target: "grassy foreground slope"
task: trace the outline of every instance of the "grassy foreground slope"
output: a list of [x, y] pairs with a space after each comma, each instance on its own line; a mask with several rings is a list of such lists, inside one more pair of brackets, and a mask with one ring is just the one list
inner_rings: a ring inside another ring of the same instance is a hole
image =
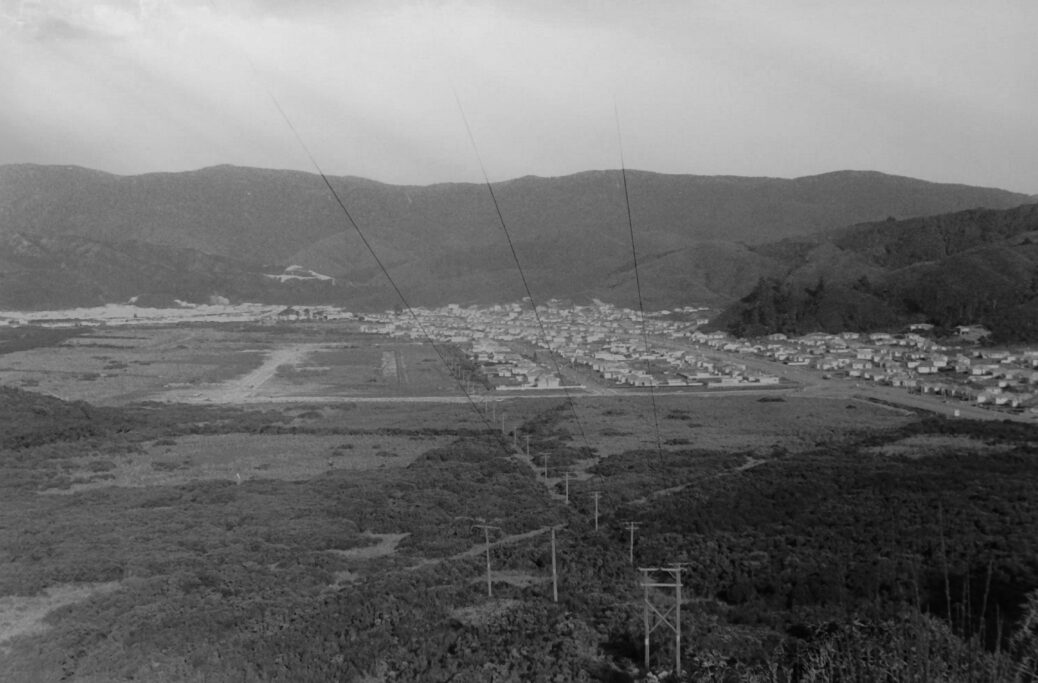
[[[522, 408], [534, 463], [552, 462], [548, 482], [492, 431], [468, 430], [446, 440], [443, 429], [382, 423], [377, 412], [340, 411], [317, 406], [252, 411], [212, 407], [130, 407], [83, 423], [84, 406], [5, 389], [5, 411], [19, 419], [0, 423], [0, 679], [26, 681], [633, 680], [642, 675], [642, 592], [628, 560], [628, 521], [637, 522], [634, 566], [684, 565], [683, 666], [688, 680], [989, 680], [1031, 680], [1038, 671], [1038, 539], [1038, 432], [1028, 426], [892, 416], [858, 402], [724, 398], [727, 414], [702, 399], [669, 399], [662, 420], [687, 435], [659, 452], [633, 450], [589, 458], [570, 411], [550, 400]], [[305, 449], [325, 447], [327, 464], [307, 472], [256, 465], [240, 479], [207, 473], [197, 441], [273, 432]], [[583, 420], [608, 419], [616, 432], [645, 429], [643, 406], [624, 398], [578, 405]], [[747, 423], [774, 430], [775, 441], [751, 447], [697, 447], [697, 434]], [[141, 462], [178, 476], [110, 487], [114, 474]], [[480, 518], [492, 524], [493, 597], [487, 598]], [[671, 639], [657, 630], [650, 653], [654, 669], [671, 668]], [[558, 603], [552, 601], [550, 527], [557, 526]], [[368, 446], [380, 439], [380, 454], [350, 468], [351, 452]], [[826, 427], [847, 414], [859, 414], [861, 429], [850, 433]], [[401, 455], [403, 442], [431, 444], [420, 454]], [[595, 530], [592, 491], [600, 491], [599, 530]], [[565, 504], [563, 471], [577, 472]], [[189, 441], [191, 463], [178, 444]]]

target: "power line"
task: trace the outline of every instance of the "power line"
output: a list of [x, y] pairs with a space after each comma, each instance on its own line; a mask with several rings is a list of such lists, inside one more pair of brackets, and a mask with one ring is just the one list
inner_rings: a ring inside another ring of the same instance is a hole
[[[373, 259], [410, 315], [417, 328], [452, 376], [450, 364], [445, 354], [425, 328], [417, 314], [393, 278], [362, 230], [343, 200], [330, 181], [304, 140], [272, 91], [264, 85], [259, 77], [259, 72], [251, 58], [246, 53], [245, 58], [251, 67], [253, 74], [292, 133], [293, 137], [301, 148], [366, 249]], [[494, 426], [481, 412], [470, 392], [459, 377], [454, 379], [472, 409], [489, 430], [491, 434], [495, 433]], [[498, 440], [505, 450], [508, 451], [508, 444], [503, 435], [499, 435]], [[210, 0], [210, 5], [216, 8], [214, 0]]]
[[541, 335], [542, 341], [554, 366], [569, 407], [572, 413], [588, 455], [591, 455], [591, 448], [582, 422], [576, 410], [572, 396], [563, 383], [563, 375], [558, 361], [548, 342], [546, 328], [540, 315], [527, 278], [522, 266], [506, 223], [497, 198], [490, 181], [483, 161], [460, 99], [455, 90], [455, 99], [470, 142], [481, 170], [485, 184], [496, 212], [497, 217], [505, 237], [528, 298]]
[[[417, 314], [395, 281], [336, 190], [274, 95], [268, 90], [268, 95], [323, 182], [348, 221], [408, 312], [419, 331], [435, 352], [450, 374], [450, 364], [443, 350], [433, 341], [432, 337], [425, 328]], [[480, 411], [472, 395], [466, 388], [459, 378], [455, 378], [458, 387], [475, 413], [493, 433], [494, 427]], [[508, 445], [503, 434], [499, 439], [507, 451]]]
[[649, 389], [659, 463], [662, 469], [664, 463], [656, 399], [653, 385], [654, 381], [651, 372], [651, 362], [649, 358], [649, 346], [646, 319], [641, 286], [635, 237], [623, 150], [623, 146], [618, 111], [614, 102], [614, 115], [616, 126], [622, 181], [630, 240], [640, 318], [644, 352], [646, 356], [646, 370], [649, 377]]

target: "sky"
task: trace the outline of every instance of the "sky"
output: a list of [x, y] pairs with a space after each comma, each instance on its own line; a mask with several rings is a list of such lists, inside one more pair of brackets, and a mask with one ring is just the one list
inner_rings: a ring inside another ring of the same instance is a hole
[[220, 164], [322, 171], [400, 184], [480, 181], [482, 164], [492, 182], [528, 175], [557, 176], [595, 168], [627, 167], [666, 173], [793, 177], [846, 169], [875, 170], [940, 182], [958, 182], [1038, 194], [1038, 2], [1027, 0], [268, 0], [0, 0], [0, 163], [74, 164], [120, 174], [189, 170]]

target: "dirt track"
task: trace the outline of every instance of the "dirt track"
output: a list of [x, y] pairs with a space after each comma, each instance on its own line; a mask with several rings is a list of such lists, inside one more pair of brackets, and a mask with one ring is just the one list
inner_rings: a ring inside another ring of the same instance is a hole
[[278, 367], [284, 365], [296, 365], [302, 363], [309, 354], [327, 347], [321, 344], [296, 344], [283, 348], [279, 348], [269, 353], [260, 366], [244, 375], [211, 387], [200, 389], [193, 389], [189, 392], [180, 391], [167, 393], [163, 399], [173, 402], [196, 403], [235, 404], [257, 402], [270, 402], [270, 398], [255, 396], [256, 392], [277, 373]]

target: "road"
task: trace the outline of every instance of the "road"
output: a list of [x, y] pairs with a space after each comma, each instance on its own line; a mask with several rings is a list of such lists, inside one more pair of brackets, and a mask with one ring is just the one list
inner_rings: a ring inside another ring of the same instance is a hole
[[255, 397], [255, 392], [276, 374], [278, 367], [285, 365], [295, 365], [301, 363], [310, 353], [328, 346], [321, 344], [296, 344], [291, 346], [276, 349], [269, 353], [260, 366], [242, 376], [226, 381], [218, 385], [200, 390], [196, 388], [186, 391], [167, 392], [161, 399], [170, 402], [230, 404], [262, 403], [271, 402], [265, 397]]

